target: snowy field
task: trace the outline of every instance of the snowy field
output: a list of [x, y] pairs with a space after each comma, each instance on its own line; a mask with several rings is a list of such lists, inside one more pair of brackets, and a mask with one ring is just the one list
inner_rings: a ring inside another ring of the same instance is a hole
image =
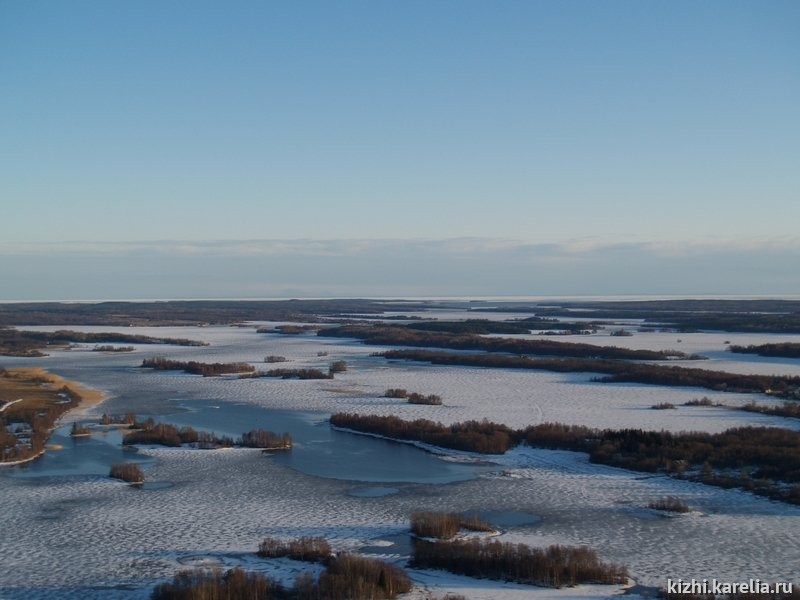
[[[198, 451], [160, 448], [140, 451], [153, 459], [145, 465], [147, 481], [164, 483], [141, 491], [96, 474], [33, 475], [19, 468], [0, 469], [0, 554], [5, 562], [0, 574], [0, 598], [146, 598], [152, 586], [186, 565], [246, 566], [290, 578], [305, 566], [288, 561], [268, 563], [251, 555], [264, 536], [325, 535], [336, 549], [387, 546], [390, 560], [405, 561], [402, 549], [392, 555], [390, 542], [407, 530], [409, 515], [416, 510], [528, 512], [541, 518], [533, 524], [504, 527], [501, 539], [535, 545], [554, 543], [586, 544], [596, 549], [602, 559], [627, 565], [636, 584], [662, 586], [668, 577], [795, 581], [800, 563], [800, 508], [729, 490], [590, 464], [584, 454], [519, 448], [498, 459], [496, 467], [468, 481], [446, 484], [392, 483], [389, 495], [359, 495], [363, 482], [310, 476], [251, 450]], [[704, 396], [728, 404], [771, 401], [758, 395], [716, 393], [701, 389], [593, 383], [591, 375], [394, 363], [369, 355], [382, 348], [341, 339], [257, 334], [254, 327], [133, 328], [79, 327], [86, 331], [108, 331], [205, 340], [210, 347], [137, 346], [133, 353], [105, 354], [83, 349], [57, 351], [35, 363], [58, 374], [106, 391], [110, 399], [90, 412], [157, 412], [166, 400], [211, 400], [227, 411], [239, 405], [329, 413], [343, 411], [433, 419], [447, 423], [484, 418], [518, 427], [552, 420], [601, 427], [718, 431], [748, 423], [798, 428], [798, 421], [712, 407], [685, 407], [656, 411], [649, 407], [663, 401], [677, 405]], [[566, 340], [719, 354], [691, 366], [737, 371], [796, 374], [798, 363], [727, 353], [724, 343], [764, 343], [780, 337], [713, 334], [636, 333], [631, 338], [606, 335], [562, 338]], [[279, 367], [325, 367], [334, 360], [346, 360], [348, 371], [326, 381], [214, 378], [139, 369], [142, 358], [158, 355], [208, 362], [246, 361], [266, 370], [265, 355], [280, 354], [290, 360]], [[452, 592], [476, 599], [611, 597], [623, 591], [612, 586], [581, 586], [575, 589], [551, 590], [465, 578], [434, 571], [410, 571], [418, 587], [409, 598]], [[417, 406], [381, 396], [391, 386], [443, 397], [444, 406]], [[678, 495], [694, 509], [687, 514], [669, 518], [645, 507], [665, 495]], [[0, 366], [31, 364], [30, 359], [1, 357]]]

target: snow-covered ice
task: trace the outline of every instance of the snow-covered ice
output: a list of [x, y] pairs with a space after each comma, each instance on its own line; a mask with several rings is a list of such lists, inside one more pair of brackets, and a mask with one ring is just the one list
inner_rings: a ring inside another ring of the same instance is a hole
[[[637, 584], [663, 585], [667, 577], [795, 581], [800, 563], [800, 509], [745, 493], [590, 464], [581, 453], [518, 448], [497, 459], [497, 468], [470, 480], [447, 484], [394, 483], [374, 484], [310, 476], [250, 449], [204, 452], [185, 449], [146, 448], [140, 453], [154, 459], [145, 466], [147, 481], [172, 483], [139, 490], [97, 474], [32, 476], [19, 467], [0, 472], [0, 550], [5, 566], [0, 572], [0, 598], [146, 598], [155, 583], [171, 576], [179, 568], [195, 564], [243, 565], [293, 576], [298, 567], [290, 562], [267, 566], [252, 555], [264, 536], [325, 535], [336, 549], [383, 546], [407, 529], [409, 515], [416, 510], [481, 511], [521, 511], [542, 517], [534, 523], [503, 528], [502, 539], [536, 545], [549, 543], [588, 544], [605, 560], [626, 564]], [[198, 327], [190, 328], [118, 328], [120, 332], [208, 340], [211, 347], [137, 346], [133, 353], [106, 355], [84, 349], [57, 351], [36, 363], [57, 373], [106, 391], [111, 398], [89, 413], [158, 410], [166, 400], [212, 400], [224, 411], [239, 403], [273, 409], [387, 414], [452, 422], [485, 418], [518, 427], [550, 420], [601, 427], [718, 431], [751, 423], [798, 428], [798, 421], [712, 407], [685, 407], [656, 411], [649, 407], [660, 402], [682, 403], [703, 396], [728, 404], [772, 401], [764, 396], [716, 393], [700, 389], [594, 383], [590, 374], [435, 366], [405, 362], [391, 363], [369, 354], [381, 348], [341, 339], [257, 334], [255, 328]], [[266, 370], [265, 355], [286, 355], [290, 367], [326, 367], [332, 360], [347, 360], [348, 371], [326, 381], [214, 378], [139, 369], [142, 358], [156, 355], [211, 362], [248, 361]], [[772, 336], [652, 333], [629, 337], [587, 336], [566, 339], [658, 349], [662, 346], [704, 354], [717, 347], [719, 354], [691, 366], [796, 374], [797, 365], [726, 353], [723, 343], [765, 343]], [[472, 599], [608, 597], [621, 592], [612, 586], [584, 586], [571, 590], [551, 590], [464, 578], [433, 571], [411, 571], [418, 588], [410, 597], [458, 592]], [[421, 406], [381, 397], [390, 386], [443, 396], [444, 406]], [[681, 496], [694, 511], [671, 519], [646, 508], [648, 502], [669, 495]], [[2, 357], [1, 365], [30, 364], [30, 359]], [[358, 489], [383, 486], [389, 493], [358, 493]]]

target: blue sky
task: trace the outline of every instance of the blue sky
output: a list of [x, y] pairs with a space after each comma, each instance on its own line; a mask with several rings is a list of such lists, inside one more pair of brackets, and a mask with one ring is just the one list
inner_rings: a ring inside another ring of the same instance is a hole
[[225, 2], [185, 1], [141, 2], [0, 0], [0, 288], [0, 300], [44, 298], [281, 296], [296, 295], [606, 294], [800, 294], [800, 75], [800, 2], [567, 1]]

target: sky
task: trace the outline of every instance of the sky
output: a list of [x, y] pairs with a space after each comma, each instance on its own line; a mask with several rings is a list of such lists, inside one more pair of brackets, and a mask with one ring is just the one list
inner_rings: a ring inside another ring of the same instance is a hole
[[800, 3], [793, 1], [576, 0], [231, 1], [0, 0], [0, 301], [46, 299], [506, 295], [800, 295]]

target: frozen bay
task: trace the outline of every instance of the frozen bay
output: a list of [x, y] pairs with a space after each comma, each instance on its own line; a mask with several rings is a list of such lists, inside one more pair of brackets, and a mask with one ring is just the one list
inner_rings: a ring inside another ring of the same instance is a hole
[[[535, 523], [503, 526], [503, 539], [533, 544], [560, 543], [591, 545], [603, 559], [627, 564], [638, 584], [662, 585], [667, 577], [761, 578], [766, 581], [791, 581], [796, 575], [800, 554], [795, 541], [800, 533], [800, 509], [747, 494], [590, 464], [581, 453], [518, 449], [488, 465], [471, 466], [446, 461], [412, 447], [327, 430], [325, 415], [340, 411], [428, 418], [449, 423], [483, 417], [518, 427], [550, 420], [605, 427], [716, 431], [751, 423], [798, 428], [791, 420], [711, 407], [680, 407], [674, 411], [653, 411], [648, 407], [658, 402], [681, 403], [703, 395], [730, 404], [766, 397], [654, 386], [592, 383], [590, 375], [391, 363], [370, 354], [380, 348], [340, 339], [256, 334], [254, 327], [199, 327], [195, 328], [119, 328], [126, 333], [203, 339], [212, 345], [199, 348], [137, 345], [134, 352], [106, 355], [86, 349], [56, 351], [36, 363], [59, 374], [107, 391], [111, 398], [91, 411], [95, 415], [130, 411], [225, 434], [263, 414], [258, 426], [291, 427], [308, 459], [264, 456], [253, 450], [142, 449], [134, 456], [142, 460], [148, 480], [167, 484], [137, 491], [106, 477], [107, 465], [121, 453], [113, 436], [91, 440], [61, 440], [65, 450], [54, 450], [34, 465], [0, 470], [0, 527], [5, 533], [0, 549], [7, 562], [0, 576], [0, 598], [49, 597], [144, 598], [155, 583], [169, 577], [181, 566], [194, 563], [269, 569], [252, 555], [263, 536], [326, 535], [337, 549], [372, 547], [407, 530], [409, 515], [416, 510], [523, 512], [540, 517]], [[334, 360], [347, 360], [349, 369], [330, 381], [212, 378], [137, 368], [144, 357], [164, 354], [176, 359], [263, 364], [264, 355], [284, 355], [291, 367], [322, 367]], [[557, 592], [482, 582], [464, 591], [465, 578], [419, 574], [420, 590], [459, 590], [471, 597], [525, 594], [552, 598]], [[323, 459], [336, 445], [331, 436], [348, 441], [354, 465], [369, 464], [372, 475], [327, 467]], [[381, 396], [389, 386], [442, 395], [445, 406], [415, 406]], [[669, 494], [680, 495], [696, 510], [670, 519], [645, 508], [649, 501]], [[676, 335], [655, 333], [601, 340], [644, 348], [665, 344]], [[765, 365], [758, 357], [725, 354], [696, 366], [709, 369], [713, 360], [731, 359], [745, 372]], [[569, 592], [574, 596], [599, 594], [592, 585]], [[30, 364], [31, 359], [3, 358], [0, 365]], [[403, 454], [411, 461], [400, 467], [386, 458]], [[64, 423], [90, 415], [70, 414]], [[370, 448], [384, 448], [370, 461]], [[690, 346], [714, 342], [700, 338]]]

